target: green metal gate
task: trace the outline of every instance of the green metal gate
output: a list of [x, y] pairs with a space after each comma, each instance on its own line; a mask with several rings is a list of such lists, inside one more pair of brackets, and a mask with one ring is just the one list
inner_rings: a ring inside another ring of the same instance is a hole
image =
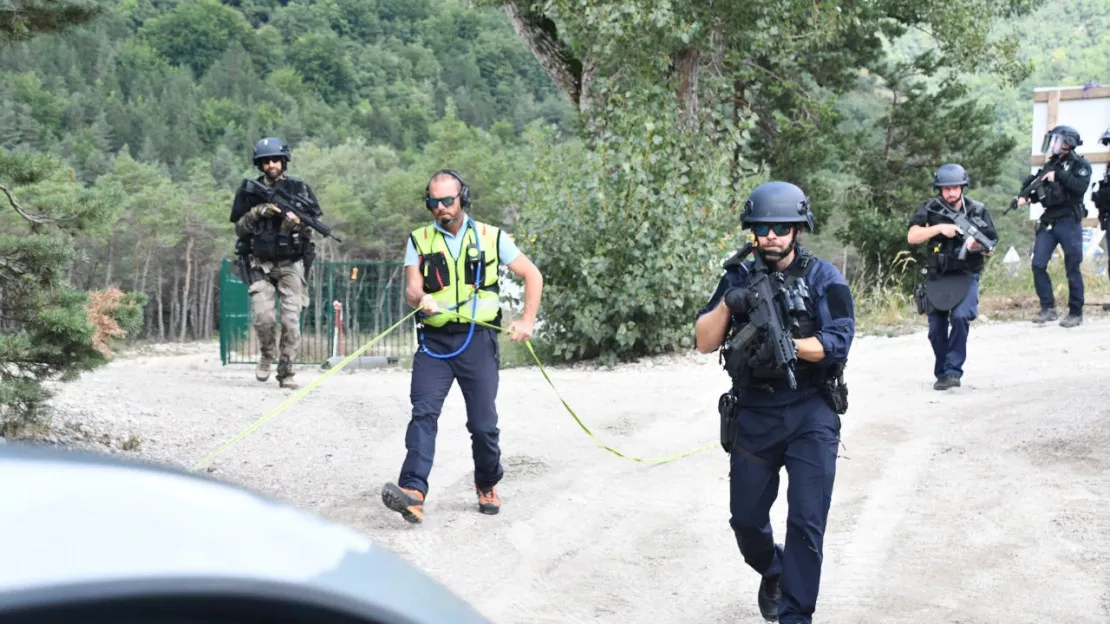
[[[309, 306], [300, 314], [301, 340], [297, 364], [320, 364], [332, 357], [343, 357], [355, 351], [410, 312], [404, 296], [404, 274], [402, 262], [328, 262], [316, 261], [307, 276]], [[257, 363], [259, 355], [258, 339], [252, 327], [248, 286], [240, 280], [234, 261], [225, 258], [221, 266], [220, 289], [220, 350], [222, 364]], [[383, 356], [391, 359], [411, 356], [416, 348], [415, 322], [411, 321], [402, 325], [361, 355], [366, 356]], [[280, 299], [275, 304], [280, 318]], [[280, 322], [276, 332], [280, 342]]]

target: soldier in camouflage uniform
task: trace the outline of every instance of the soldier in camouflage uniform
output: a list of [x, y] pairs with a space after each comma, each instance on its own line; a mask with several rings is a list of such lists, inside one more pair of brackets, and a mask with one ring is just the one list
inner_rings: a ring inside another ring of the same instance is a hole
[[[277, 370], [277, 377], [280, 387], [294, 389], [299, 387], [294, 378], [293, 364], [296, 360], [300, 341], [300, 314], [307, 306], [306, 274], [314, 255], [314, 244], [311, 240], [311, 230], [297, 216], [246, 192], [242, 185], [236, 195], [232, 209], [232, 218], [240, 244], [243, 278], [249, 285], [254, 327], [259, 338], [261, 353], [255, 377], [261, 382], [268, 381], [275, 352], [275, 292], [281, 297], [281, 336]], [[256, 179], [269, 187], [280, 183], [296, 185], [298, 191], [315, 199], [307, 183], [285, 174], [291, 150], [281, 139], [269, 137], [259, 141], [254, 148], [254, 163], [264, 174]]]

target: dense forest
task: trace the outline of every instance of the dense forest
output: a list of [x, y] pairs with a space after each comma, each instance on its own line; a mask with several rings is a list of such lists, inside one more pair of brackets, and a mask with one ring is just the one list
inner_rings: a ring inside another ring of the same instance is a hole
[[[43, 213], [58, 209], [60, 197], [86, 196], [111, 218], [74, 234], [74, 257], [65, 269], [69, 281], [81, 290], [114, 286], [148, 296], [139, 337], [158, 339], [210, 338], [217, 327], [218, 264], [233, 251], [233, 233], [227, 218], [232, 192], [240, 178], [252, 175], [250, 149], [259, 136], [279, 135], [294, 146], [291, 172], [314, 185], [328, 222], [345, 242], [320, 242], [320, 259], [398, 260], [405, 233], [427, 216], [419, 200], [428, 172], [450, 165], [470, 179], [477, 216], [525, 228], [539, 256], [556, 264], [552, 244], [575, 258], [574, 244], [592, 244], [571, 229], [566, 242], [552, 232], [566, 213], [590, 231], [603, 232], [590, 179], [634, 162], [645, 179], [671, 176], [677, 186], [649, 200], [700, 212], [710, 232], [729, 232], [728, 215], [689, 199], [703, 191], [686, 178], [722, 175], [740, 194], [772, 173], [804, 180], [812, 187], [823, 226], [814, 244], [827, 254], [845, 247], [864, 264], [891, 256], [898, 243], [889, 234], [925, 192], [932, 160], [948, 156], [963, 138], [979, 152], [963, 151], [979, 174], [972, 191], [1000, 210], [1025, 168], [1033, 86], [1110, 81], [1110, 16], [1101, 0], [1068, 0], [1050, 5], [1011, 0], [985, 24], [1018, 42], [1009, 55], [973, 58], [999, 46], [977, 38], [964, 16], [908, 16], [876, 2], [888, 15], [860, 14], [857, 29], [875, 23], [878, 37], [837, 25], [836, 39], [814, 40], [814, 48], [744, 49], [747, 86], [727, 114], [758, 113], [729, 130], [743, 137], [712, 170], [659, 167], [705, 156], [704, 147], [667, 138], [658, 129], [682, 124], [647, 90], [614, 95], [589, 116], [530, 47], [521, 3], [438, 0], [105, 0], [103, 12], [82, 26], [0, 47], [0, 147], [9, 155], [35, 155], [40, 171], [31, 184], [14, 180], [13, 190], [26, 209]], [[678, 23], [660, 7], [624, 11], [619, 19], [641, 20], [630, 26], [611, 14], [574, 12], [575, 3], [549, 2], [570, 49], [621, 58], [589, 65], [613, 68], [610, 86], [636, 72], [654, 76], [653, 50], [697, 35], [655, 32]], [[778, 7], [744, 17], [745, 26], [776, 42], [776, 32], [804, 28], [814, 6], [798, 3], [795, 16]], [[698, 299], [713, 266], [698, 266], [675, 313], [688, 315], [686, 298]], [[904, 187], [884, 190], [889, 208], [875, 208], [874, 189], [896, 177]], [[940, 60], [927, 61], [943, 26], [953, 30]], [[905, 152], [893, 158], [882, 140], [898, 131]], [[637, 127], [645, 143], [605, 144]], [[1015, 241], [1023, 236], [1016, 221], [1001, 228]], [[728, 235], [691, 244], [728, 247]], [[680, 227], [687, 238], [704, 236], [706, 229]], [[938, 140], [947, 118], [961, 121]], [[803, 67], [798, 52], [820, 58]], [[634, 110], [649, 110], [655, 119], [636, 117]], [[727, 208], [736, 198], [710, 200]], [[642, 44], [620, 40], [631, 32]], [[702, 87], [716, 78], [705, 72]]]
[[[150, 295], [142, 336], [158, 339], [210, 338], [214, 330], [218, 265], [233, 249], [233, 233], [227, 218], [233, 189], [242, 177], [258, 175], [250, 163], [251, 148], [261, 136], [279, 135], [295, 147], [291, 172], [310, 181], [321, 200], [327, 221], [346, 241], [341, 249], [321, 243], [320, 259], [397, 260], [406, 233], [425, 215], [419, 198], [428, 172], [443, 166], [455, 166], [471, 179], [479, 214], [498, 220], [510, 199], [497, 196], [502, 180], [512, 176], [526, 125], [532, 122], [565, 126], [571, 111], [498, 10], [471, 10], [459, 3], [436, 0], [343, 0], [328, 2], [113, 0], [104, 14], [82, 27], [7, 47], [0, 54], [0, 147], [15, 153], [49, 154], [60, 159], [53, 184], [73, 171], [74, 183], [115, 193], [117, 217], [109, 224], [78, 237], [76, 259], [69, 268], [70, 281], [84, 290], [113, 284]], [[16, 191], [26, 206], [41, 204], [44, 183]]]

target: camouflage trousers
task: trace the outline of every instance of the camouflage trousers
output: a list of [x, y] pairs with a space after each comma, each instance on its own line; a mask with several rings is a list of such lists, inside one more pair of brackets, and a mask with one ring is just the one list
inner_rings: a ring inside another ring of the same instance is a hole
[[280, 354], [278, 358], [277, 377], [279, 381], [294, 375], [293, 364], [297, 356], [300, 340], [300, 314], [307, 306], [307, 292], [303, 261], [299, 260], [293, 263], [265, 264], [269, 270], [264, 270], [256, 264], [252, 269], [252, 282], [249, 288], [253, 319], [253, 326], [259, 338], [262, 361], [269, 362], [274, 361], [276, 327], [275, 294], [280, 295], [281, 325]]

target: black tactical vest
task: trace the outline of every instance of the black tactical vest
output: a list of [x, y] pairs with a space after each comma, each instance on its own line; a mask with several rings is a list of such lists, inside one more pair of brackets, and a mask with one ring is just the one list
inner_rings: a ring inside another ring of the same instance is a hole
[[[926, 268], [930, 276], [959, 273], [978, 272], [984, 268], [985, 260], [981, 253], [968, 253], [963, 261], [959, 259], [960, 248], [966, 241], [960, 236], [949, 238], [939, 234], [928, 240], [928, 253]], [[970, 222], [981, 230], [988, 226], [983, 214], [985, 209], [984, 204], [964, 196], [963, 201], [965, 214]], [[954, 221], [930, 210], [925, 225], [948, 224]]]
[[[796, 260], [782, 274], [784, 279], [776, 296], [782, 303], [779, 309], [791, 337], [795, 340], [815, 336], [819, 328], [818, 313], [805, 276], [815, 258], [808, 250], [798, 247]], [[764, 370], [740, 358], [734, 358], [727, 348], [722, 351], [722, 360], [731, 360], [735, 363], [730, 371], [727, 362], [726, 367], [733, 381], [733, 386], [735, 390], [758, 389], [768, 391], [789, 390], [785, 375], [773, 370]], [[823, 380], [823, 368], [800, 359], [795, 364], [794, 371], [799, 390], [815, 385]], [[743, 328], [733, 326], [730, 330], [729, 339]]]
[[[273, 262], [301, 260], [310, 250], [310, 241], [303, 235], [303, 228], [282, 227], [285, 218], [284, 214], [260, 219], [250, 237], [250, 253], [261, 261]], [[237, 202], [233, 208], [232, 221], [237, 220], [236, 211], [240, 217], [248, 210], [265, 200], [241, 192], [242, 200], [237, 197]], [[278, 184], [289, 186], [295, 194], [307, 194], [307, 186], [303, 181], [294, 177], [288, 176]]]

